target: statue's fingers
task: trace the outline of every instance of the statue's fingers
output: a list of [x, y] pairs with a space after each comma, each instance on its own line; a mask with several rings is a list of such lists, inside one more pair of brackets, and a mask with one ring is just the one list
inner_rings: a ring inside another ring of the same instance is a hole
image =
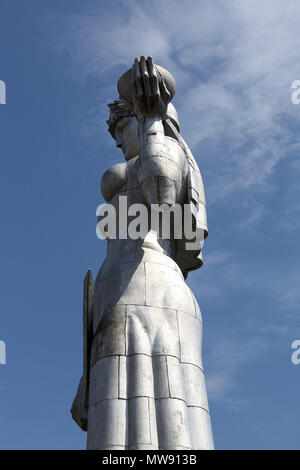
[[149, 72], [150, 73], [154, 70], [155, 66], [153, 60], [154, 59], [150, 56], [148, 56], [146, 61]]
[[140, 63], [141, 72], [143, 83], [145, 94], [146, 96], [151, 94], [151, 91], [149, 79], [149, 75], [145, 58], [144, 56], [141, 56]]
[[151, 90], [152, 95], [155, 96], [159, 95], [159, 91], [158, 80], [157, 71], [155, 66], [151, 57], [148, 57], [147, 62], [147, 67], [148, 69], [150, 82]]
[[140, 64], [141, 72], [143, 75], [146, 71], [147, 72], [146, 60], [144, 56], [141, 56], [140, 59]]
[[151, 88], [149, 79], [149, 75], [147, 67], [146, 60], [144, 56], [141, 56], [140, 61], [140, 66], [141, 70], [142, 80], [145, 96], [146, 107], [149, 112], [150, 110], [150, 106], [151, 106], [150, 102], [151, 92]]
[[150, 81], [152, 77], [157, 75], [156, 70], [156, 68], [153, 62], [153, 61], [152, 57], [148, 57], [146, 61], [146, 63], [150, 79]]
[[137, 96], [142, 96], [143, 94], [142, 78], [141, 76], [140, 65], [138, 60], [136, 57], [133, 69], [134, 73], [134, 78]]
[[150, 80], [152, 91], [153, 96], [159, 96], [160, 94], [159, 85], [159, 81], [157, 75], [152, 75], [151, 79]]
[[159, 85], [160, 93], [162, 98], [165, 103], [169, 103], [170, 101], [171, 95], [167, 89], [165, 83], [163, 79], [159, 81]]

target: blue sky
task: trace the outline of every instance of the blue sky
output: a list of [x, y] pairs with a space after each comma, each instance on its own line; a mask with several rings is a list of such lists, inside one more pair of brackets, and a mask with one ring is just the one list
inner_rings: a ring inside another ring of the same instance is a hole
[[7, 85], [7, 105], [0, 105], [1, 169], [0, 173], [1, 235], [1, 293], [0, 338], [7, 346], [7, 365], [0, 365], [0, 449], [81, 449], [85, 447], [85, 435], [70, 418], [69, 411], [81, 374], [82, 352], [82, 282], [87, 269], [91, 268], [95, 277], [105, 255], [105, 242], [96, 238], [96, 206], [103, 202], [99, 188], [101, 175], [106, 168], [123, 159], [106, 129], [107, 103], [117, 98], [116, 83], [120, 75], [131, 66], [134, 58], [142, 54], [150, 55], [173, 74], [178, 82], [174, 101], [181, 122], [182, 134], [194, 153], [202, 172], [206, 190], [209, 233], [204, 249], [204, 268], [190, 275], [188, 282], [196, 294], [204, 320], [204, 361], [215, 444], [218, 449], [299, 449], [299, 405], [300, 367], [291, 363], [291, 342], [300, 338], [299, 306], [300, 150], [299, 133], [300, 107], [291, 103], [291, 83], [300, 77], [299, 48], [300, 3], [288, 0], [138, 1], [0, 0], [0, 77]]

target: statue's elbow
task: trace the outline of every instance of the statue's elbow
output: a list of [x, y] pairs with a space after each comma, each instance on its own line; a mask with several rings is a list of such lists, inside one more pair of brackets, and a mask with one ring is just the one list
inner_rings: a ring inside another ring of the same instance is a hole
[[145, 197], [148, 203], [155, 209], [155, 206], [159, 206], [160, 211], [166, 211], [176, 204], [177, 200], [177, 185], [175, 181], [167, 177], [157, 176], [155, 177], [147, 178], [142, 185], [142, 189]]

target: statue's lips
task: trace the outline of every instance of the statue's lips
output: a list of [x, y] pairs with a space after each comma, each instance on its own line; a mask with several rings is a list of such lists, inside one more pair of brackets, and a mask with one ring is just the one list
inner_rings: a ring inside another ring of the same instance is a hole
[[[133, 94], [131, 80], [131, 69], [130, 69], [122, 75], [118, 81], [117, 88], [121, 98], [125, 99], [128, 103], [133, 104], [132, 95]], [[170, 101], [172, 100], [175, 94], [176, 88], [176, 82], [174, 78], [169, 71], [164, 68], [160, 66], [155, 64], [155, 66], [163, 79], [168, 90], [170, 94]]]

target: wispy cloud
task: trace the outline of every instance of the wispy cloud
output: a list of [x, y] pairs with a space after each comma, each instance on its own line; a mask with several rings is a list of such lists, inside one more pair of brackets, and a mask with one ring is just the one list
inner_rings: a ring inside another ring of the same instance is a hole
[[[274, 264], [266, 263], [264, 257], [260, 260], [252, 260], [246, 257], [238, 257], [237, 253], [226, 251], [216, 250], [210, 252], [205, 255], [205, 265], [201, 270], [194, 272], [188, 281], [189, 284], [201, 301], [213, 301], [214, 305], [222, 304], [227, 296], [233, 298], [238, 294], [250, 299], [255, 294], [256, 298], [260, 298], [270, 303], [269, 308], [273, 309], [273, 323], [276, 320], [299, 320], [300, 295], [299, 282], [299, 277], [300, 265], [296, 262], [292, 267], [288, 264], [274, 267]], [[269, 319], [262, 315], [262, 312], [257, 312], [263, 321], [269, 322]]]
[[285, 178], [282, 178], [282, 185], [284, 189], [282, 192], [281, 203], [278, 208], [278, 217], [275, 226], [278, 232], [282, 233], [287, 232], [298, 231], [300, 227], [300, 187], [299, 183], [300, 177], [300, 163], [299, 158], [300, 152], [300, 148], [297, 148], [295, 157], [298, 159], [291, 159], [286, 167]]
[[251, 227], [253, 227], [258, 224], [262, 217], [264, 213], [264, 208], [261, 206], [255, 206], [257, 207], [252, 207], [250, 213], [249, 213], [244, 217], [240, 223], [239, 228], [242, 230]]
[[242, 368], [251, 363], [255, 363], [264, 353], [269, 347], [268, 341], [262, 336], [247, 336], [241, 332], [236, 331], [230, 334], [228, 333], [224, 335], [224, 332], [215, 338], [213, 344], [209, 347], [206, 359], [207, 375], [207, 383], [208, 395], [211, 401], [224, 403], [232, 409], [239, 410], [247, 405], [246, 400], [240, 398], [239, 394], [238, 377]]

